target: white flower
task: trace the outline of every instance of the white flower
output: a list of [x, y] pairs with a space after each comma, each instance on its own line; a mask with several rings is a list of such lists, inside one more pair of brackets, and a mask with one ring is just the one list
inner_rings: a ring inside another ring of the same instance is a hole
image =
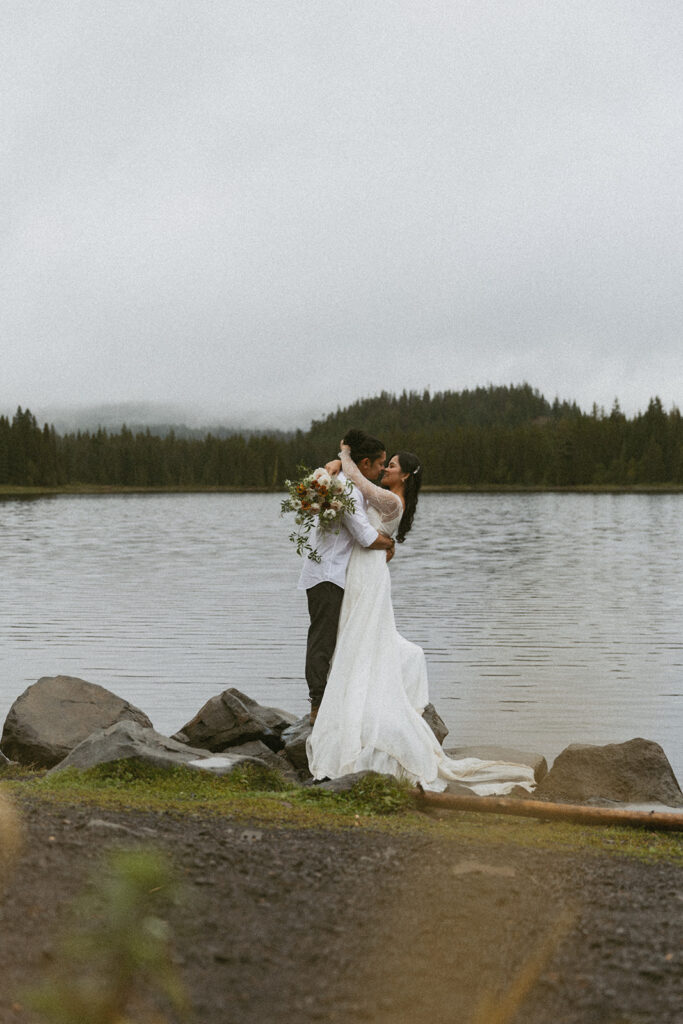
[[335, 518], [336, 514], [334, 508], [330, 508], [323, 512], [323, 516], [327, 519], [331, 520], [331, 519]]
[[342, 509], [342, 503], [336, 499], [332, 499], [330, 502], [330, 509], [334, 515]]
[[320, 504], [317, 502], [315, 502], [311, 504], [309, 511], [314, 514], [318, 514], [320, 511]]
[[323, 468], [318, 468], [313, 475], [313, 479], [321, 486], [329, 488], [332, 482], [332, 479], [327, 471]]

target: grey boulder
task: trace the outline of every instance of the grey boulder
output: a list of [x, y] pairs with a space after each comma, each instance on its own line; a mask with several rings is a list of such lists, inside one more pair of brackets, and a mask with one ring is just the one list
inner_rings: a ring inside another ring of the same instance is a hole
[[83, 741], [58, 764], [51, 769], [50, 774], [70, 768], [84, 770], [100, 764], [132, 759], [136, 759], [161, 768], [184, 767], [207, 770], [218, 775], [229, 774], [237, 765], [247, 763], [263, 763], [252, 755], [232, 753], [217, 756], [206, 750], [193, 748], [163, 735], [152, 729], [130, 721], [124, 721], [92, 734]]
[[261, 705], [235, 688], [230, 688], [206, 702], [196, 715], [174, 735], [174, 739], [216, 752], [254, 740], [260, 740], [274, 751], [280, 750], [284, 744], [281, 735], [286, 728], [296, 722], [297, 717], [275, 708]]
[[306, 749], [306, 742], [312, 731], [309, 716], [305, 715], [283, 731], [281, 737], [284, 743], [283, 753], [295, 768], [301, 771], [308, 771], [308, 761]]
[[434, 706], [430, 703], [424, 709], [422, 716], [434, 733], [439, 743], [442, 744], [449, 731], [445, 724], [437, 712]]
[[106, 728], [120, 721], [131, 721], [150, 728], [152, 723], [144, 712], [101, 686], [73, 677], [61, 676], [43, 677], [24, 691], [12, 705], [6, 719], [0, 743], [6, 755], [23, 764], [31, 764], [41, 767], [52, 767], [64, 759], [76, 746], [93, 732]]
[[287, 758], [283, 749], [276, 753], [259, 740], [255, 740], [234, 747], [230, 747], [228, 753], [232, 755], [240, 755], [255, 759], [283, 776], [292, 783], [299, 783], [299, 774]]
[[637, 738], [619, 744], [597, 745], [571, 744], [559, 755], [548, 773], [535, 790], [534, 797], [557, 802], [588, 802], [596, 799], [632, 803], [656, 803], [674, 807], [683, 807], [683, 795], [669, 762], [661, 746], [653, 741]]
[[[503, 746], [489, 745], [471, 745], [450, 748], [444, 752], [453, 759], [476, 758], [483, 760], [502, 761], [508, 763], [526, 765], [533, 769], [536, 782], [540, 782], [545, 776], [548, 770], [546, 759], [540, 754]], [[527, 797], [530, 795], [525, 791]]]

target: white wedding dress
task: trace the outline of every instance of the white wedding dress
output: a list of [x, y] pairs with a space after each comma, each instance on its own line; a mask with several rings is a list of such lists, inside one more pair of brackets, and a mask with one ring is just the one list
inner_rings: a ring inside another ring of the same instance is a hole
[[[384, 550], [367, 550], [356, 544], [349, 560], [335, 651], [321, 705], [307, 745], [309, 766], [314, 779], [333, 778], [368, 769], [420, 784], [425, 790], [442, 791], [449, 781], [462, 783], [480, 795], [505, 794], [518, 784], [531, 791], [534, 786], [533, 770], [527, 766], [470, 758], [455, 760], [447, 756], [421, 713], [429, 702], [426, 664], [423, 649], [403, 638], [396, 629], [392, 604], [390, 576]], [[398, 529], [403, 509], [398, 496], [367, 481], [347, 455], [342, 460], [344, 472], [359, 488], [368, 502], [368, 518], [383, 533], [392, 537]]]

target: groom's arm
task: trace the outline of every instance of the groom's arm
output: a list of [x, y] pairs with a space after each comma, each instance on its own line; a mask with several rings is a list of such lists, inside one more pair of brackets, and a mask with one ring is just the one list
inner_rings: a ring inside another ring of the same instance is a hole
[[393, 552], [394, 546], [394, 540], [382, 534], [378, 534], [376, 540], [371, 544], [366, 546], [371, 550], [379, 549]]
[[359, 493], [356, 500], [355, 512], [344, 515], [344, 525], [357, 543], [365, 548], [373, 550], [379, 549], [393, 552], [394, 546], [394, 540], [378, 532], [369, 522], [362, 497]]
[[[345, 525], [356, 541], [362, 546], [370, 550], [382, 550], [386, 551], [388, 562], [393, 557], [395, 550], [395, 543], [393, 539], [376, 531], [368, 522], [367, 524], [370, 529], [369, 534], [363, 530], [357, 533], [354, 527], [358, 525], [353, 522], [359, 514], [359, 510], [356, 513], [345, 517]], [[367, 543], [368, 537], [374, 537], [371, 543]], [[362, 511], [360, 516], [365, 517]]]
[[344, 525], [355, 541], [364, 548], [375, 549], [387, 549], [394, 544], [389, 538], [381, 534], [371, 525], [363, 508], [358, 506], [355, 511], [344, 515]]

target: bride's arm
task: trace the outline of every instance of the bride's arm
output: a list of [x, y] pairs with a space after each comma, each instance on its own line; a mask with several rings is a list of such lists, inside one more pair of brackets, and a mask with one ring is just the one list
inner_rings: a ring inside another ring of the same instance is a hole
[[340, 453], [342, 470], [345, 474], [361, 492], [369, 505], [376, 509], [380, 514], [384, 522], [394, 518], [402, 511], [403, 505], [399, 496], [393, 492], [375, 485], [362, 474], [350, 455], [350, 448], [342, 444]]

